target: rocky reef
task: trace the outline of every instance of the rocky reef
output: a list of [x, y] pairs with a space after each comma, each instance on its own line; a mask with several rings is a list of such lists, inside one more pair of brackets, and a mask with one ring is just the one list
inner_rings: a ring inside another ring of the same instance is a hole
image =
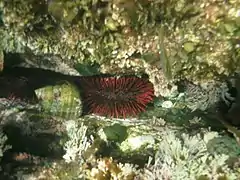
[[[240, 179], [239, 121], [240, 99], [239, 77], [240, 63], [240, 2], [236, 0], [157, 0], [27, 0], [0, 0], [0, 128], [1, 140], [0, 147], [1, 169], [0, 178], [45, 179], [94, 179], [98, 180], [113, 179], [149, 179], [172, 180], [191, 179]], [[94, 99], [98, 97], [99, 93], [104, 94], [103, 98], [123, 101], [127, 97], [129, 104], [121, 102], [117, 105], [106, 101], [105, 105], [111, 104], [112, 114], [129, 114], [123, 111], [142, 112], [134, 117], [115, 118], [84, 113], [85, 96], [94, 95], [91, 99], [95, 112], [104, 111], [104, 107], [96, 106]], [[141, 79], [146, 79], [151, 96], [149, 101], [144, 100], [149, 97], [143, 91]], [[125, 82], [123, 76], [133, 76], [141, 82], [137, 85]], [[88, 80], [81, 84], [81, 78], [92, 76], [94, 86]], [[115, 81], [109, 82], [106, 77], [114, 77]], [[135, 99], [141, 99], [140, 103], [131, 104]], [[123, 83], [125, 90], [121, 89]]]

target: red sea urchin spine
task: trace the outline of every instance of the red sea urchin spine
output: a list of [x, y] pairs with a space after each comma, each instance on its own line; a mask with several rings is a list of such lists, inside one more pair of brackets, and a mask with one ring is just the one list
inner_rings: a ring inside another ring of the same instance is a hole
[[136, 77], [132, 77], [126, 76], [128, 77], [85, 77], [81, 78], [80, 82], [82, 89], [82, 96], [84, 104], [87, 108], [88, 113], [92, 113], [105, 116], [116, 117], [121, 117], [125, 118], [128, 116], [135, 116], [141, 112], [145, 111], [147, 104], [153, 100], [154, 94], [153, 84], [149, 82], [148, 79]]

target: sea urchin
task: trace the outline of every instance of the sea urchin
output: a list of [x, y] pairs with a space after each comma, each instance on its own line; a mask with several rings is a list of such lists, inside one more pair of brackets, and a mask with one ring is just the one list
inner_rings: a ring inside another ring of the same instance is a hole
[[83, 77], [80, 82], [82, 89], [82, 96], [84, 105], [87, 109], [88, 113], [92, 113], [105, 116], [116, 117], [121, 117], [125, 118], [128, 116], [133, 116], [138, 114], [141, 112], [145, 111], [146, 105], [153, 100], [154, 94], [153, 85], [145, 78], [133, 77], [127, 76], [122, 77]]

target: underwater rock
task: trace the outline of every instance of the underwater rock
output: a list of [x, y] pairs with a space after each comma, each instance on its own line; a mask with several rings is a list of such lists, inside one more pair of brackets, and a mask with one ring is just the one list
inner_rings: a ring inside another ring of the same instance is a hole
[[120, 143], [125, 140], [128, 134], [127, 131], [127, 127], [121, 125], [117, 123], [110, 126], [107, 126], [101, 129], [100, 130], [98, 133], [101, 139], [107, 142], [107, 141], [111, 141], [120, 142]]
[[198, 110], [204, 111], [215, 106], [221, 99], [221, 95], [225, 92], [229, 91], [228, 90], [227, 84], [224, 82], [214, 81], [206, 83], [201, 86], [188, 81], [182, 81], [178, 83], [179, 87], [179, 90], [184, 93], [185, 105], [190, 109], [193, 111]]
[[232, 125], [239, 127], [240, 127], [240, 119], [239, 121], [240, 115], [240, 78], [238, 77], [232, 81], [232, 88], [226, 93], [224, 95], [222, 99], [223, 102], [220, 102], [222, 106], [220, 106], [220, 112], [226, 121]]
[[[43, 70], [48, 70], [59, 73], [67, 75], [77, 76], [81, 76], [81, 74], [73, 67], [73, 63], [66, 63], [60, 56], [51, 54], [37, 55], [36, 55], [29, 53], [20, 53], [22, 54], [17, 54], [15, 55], [19, 55], [19, 59], [20, 63], [16, 64], [15, 62], [14, 65], [15, 67], [34, 68], [45, 69]], [[16, 59], [13, 60], [16, 61]]]
[[123, 142], [121, 143], [120, 148], [121, 150], [125, 152], [130, 151], [134, 151], [138, 150], [143, 147], [153, 147], [155, 143], [155, 140], [153, 136], [149, 135], [140, 135], [142, 136], [129, 137]]
[[42, 105], [43, 111], [51, 115], [53, 115], [65, 118], [74, 118], [79, 117], [82, 113], [82, 106], [80, 93], [76, 86], [66, 81], [59, 81], [56, 85], [43, 87], [35, 90], [35, 92], [39, 100], [41, 105]]
[[29, 82], [27, 78], [21, 76], [19, 77], [1, 76], [0, 77], [0, 98], [5, 98], [14, 100], [19, 99], [26, 101], [34, 101], [36, 100], [36, 96], [33, 89], [29, 86]]

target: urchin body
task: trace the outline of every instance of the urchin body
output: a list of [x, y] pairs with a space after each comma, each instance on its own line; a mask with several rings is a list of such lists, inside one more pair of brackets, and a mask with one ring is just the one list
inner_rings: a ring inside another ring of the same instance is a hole
[[82, 94], [83, 100], [88, 112], [100, 115], [114, 117], [122, 117], [124, 118], [128, 116], [135, 116], [141, 112], [145, 111], [147, 104], [153, 100], [154, 94], [153, 85], [145, 78], [140, 78], [134, 76], [130, 77], [125, 77], [85, 77], [80, 79], [82, 90]]

